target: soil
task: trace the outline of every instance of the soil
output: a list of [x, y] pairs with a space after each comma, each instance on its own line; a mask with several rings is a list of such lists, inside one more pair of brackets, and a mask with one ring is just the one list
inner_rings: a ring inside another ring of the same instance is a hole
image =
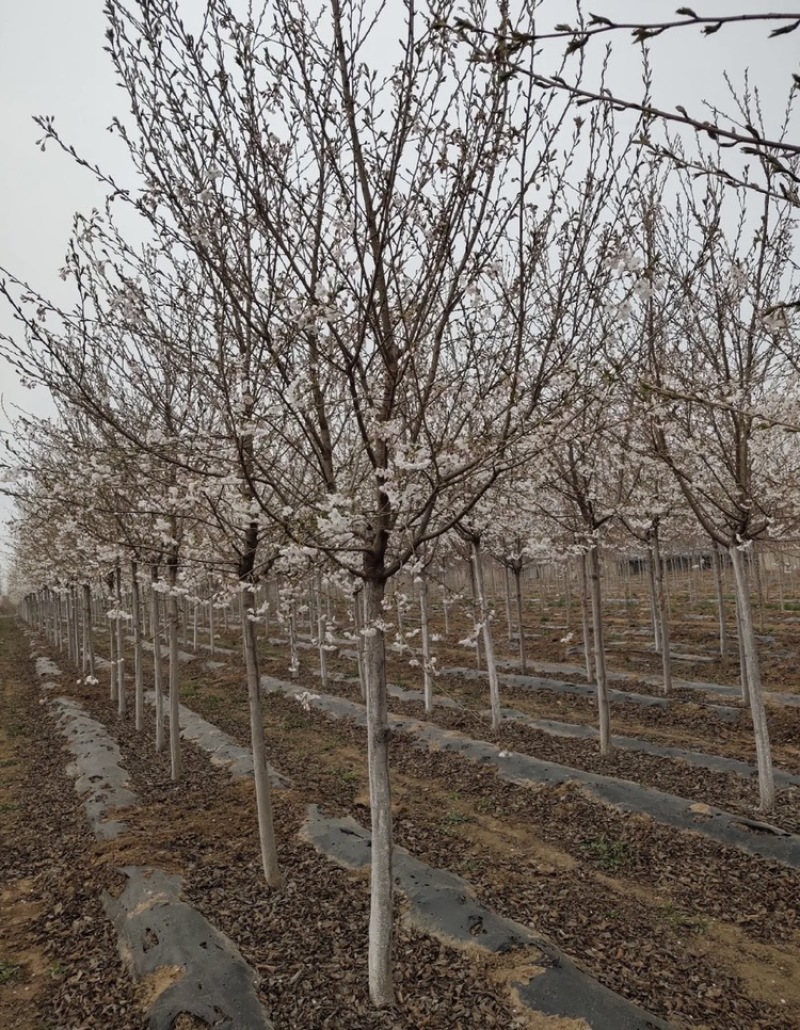
[[[271, 892], [263, 884], [251, 784], [210, 765], [207, 755], [184, 741], [184, 774], [179, 785], [170, 782], [168, 758], [154, 753], [152, 715], [148, 709], [143, 734], [118, 719], [101, 686], [89, 688], [66, 675], [67, 658], [48, 652], [64, 669], [63, 692], [81, 702], [117, 739], [140, 804], [124, 816], [129, 829], [117, 841], [95, 843], [64, 767], [68, 759], [50, 719], [44, 717], [23, 634], [9, 622], [0, 623], [0, 806], [6, 838], [0, 854], [0, 1026], [12, 1030], [144, 1027], [146, 1005], [160, 984], [132, 982], [118, 957], [115, 937], [100, 904], [101, 892], [119, 890], [118, 866], [143, 862], [178, 872], [185, 878], [185, 897], [233, 941], [259, 976], [258, 992], [277, 1029], [536, 1027], [514, 1004], [514, 956], [497, 959], [455, 949], [405, 926], [402, 900], [397, 900], [397, 1009], [375, 1013], [366, 994], [367, 885], [363, 877], [332, 865], [302, 839], [307, 804], [369, 824], [364, 730], [273, 694], [264, 701], [270, 760], [293, 784], [273, 798], [284, 887]], [[689, 833], [611, 809], [572, 785], [533, 788], [504, 782], [491, 770], [450, 754], [420, 749], [410, 737], [395, 733], [391, 746], [396, 842], [426, 862], [461, 874], [482, 901], [552, 941], [606, 986], [675, 1026], [725, 1030], [789, 1030], [800, 1025], [800, 873]], [[435, 721], [515, 751], [641, 783], [753, 817], [758, 797], [754, 781], [632, 751], [601, 757], [593, 740], [556, 737], [510, 722], [495, 736], [481, 714], [488, 701], [483, 683], [442, 676], [434, 685], [464, 706], [462, 711], [436, 708]], [[613, 732], [754, 762], [748, 712], [726, 722], [694, 692], [682, 692], [664, 709], [623, 701], [613, 704]], [[248, 746], [248, 713], [236, 637], [221, 640], [235, 651], [224, 668], [204, 669], [200, 658], [180, 668], [183, 702]], [[690, 619], [687, 606], [675, 630], [675, 650], [713, 660], [675, 665], [679, 677], [736, 684], [735, 660], [713, 657], [715, 622]], [[502, 687], [503, 703], [538, 718], [593, 724], [593, 699]], [[770, 689], [791, 691], [792, 614], [765, 609], [765, 678]], [[620, 640], [610, 662], [617, 668], [656, 673], [659, 659], [642, 648], [641, 609], [612, 612], [610, 623]], [[554, 607], [535, 614], [526, 630], [531, 658], [565, 661], [561, 613]], [[800, 710], [770, 707], [776, 765], [800, 773]], [[800, 832], [800, 791], [781, 789], [772, 823]], [[287, 678], [286, 650], [262, 644], [262, 671]], [[392, 656], [389, 680], [419, 689], [420, 671]], [[300, 685], [320, 693], [313, 651], [304, 651]], [[445, 642], [437, 645], [440, 666], [469, 664], [464, 650]], [[466, 614], [453, 609], [450, 641], [461, 639], [470, 627]], [[330, 671], [352, 678], [355, 663], [331, 654]], [[421, 716], [420, 704], [391, 700], [391, 710]], [[358, 699], [357, 685], [336, 681], [329, 690]], [[497, 645], [501, 656], [514, 657], [514, 641]], [[631, 679], [625, 689], [658, 694]]]

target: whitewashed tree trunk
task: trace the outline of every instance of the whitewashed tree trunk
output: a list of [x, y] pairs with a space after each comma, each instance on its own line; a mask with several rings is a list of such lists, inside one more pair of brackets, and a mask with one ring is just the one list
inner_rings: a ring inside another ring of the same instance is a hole
[[474, 537], [471, 544], [472, 550], [472, 561], [476, 594], [476, 600], [481, 620], [489, 685], [491, 717], [492, 727], [495, 731], [499, 729], [501, 721], [501, 711], [498, 676], [494, 650], [489, 603], [486, 597], [479, 541]]
[[59, 621], [62, 643], [62, 650], [66, 650], [67, 654], [68, 660], [72, 661], [72, 642], [68, 598], [62, 587], [62, 591], [59, 595]]
[[308, 627], [309, 639], [312, 644], [317, 642], [315, 638], [315, 628], [317, 623], [317, 619], [311, 586], [307, 585], [307, 592]]
[[649, 591], [649, 596], [653, 628], [654, 644], [654, 648], [657, 653], [662, 651], [661, 629], [658, 604], [658, 592], [656, 580], [655, 561], [652, 546], [649, 550], [647, 562], [646, 561]]
[[513, 624], [512, 611], [511, 588], [511, 572], [508, 566], [503, 565], [505, 607], [507, 623], [507, 638], [509, 643], [513, 642]]
[[590, 621], [590, 604], [588, 578], [588, 556], [584, 551], [579, 560], [580, 585], [583, 644], [587, 682], [591, 684], [594, 680], [594, 669], [592, 657], [592, 645]]
[[397, 628], [397, 638], [401, 643], [405, 643], [404, 614], [404, 606], [405, 602], [402, 591], [398, 582], [394, 590], [394, 601], [395, 605]]
[[672, 664], [669, 615], [666, 594], [662, 558], [661, 560], [658, 526], [653, 527], [651, 554], [656, 583], [657, 613], [661, 643], [663, 690], [665, 694], [670, 694], [672, 690]]
[[738, 585], [734, 574], [734, 582], [736, 601], [736, 615], [739, 661], [740, 677], [741, 699], [744, 704], [749, 706], [751, 702], [751, 691], [748, 666], [745, 659], [744, 648], [744, 640], [745, 630], [742, 623], [742, 615], [740, 605], [740, 601]]
[[514, 577], [518, 632], [518, 653], [521, 674], [525, 675], [527, 671], [527, 658], [524, 625], [524, 608], [522, 588], [522, 564], [519, 560], [512, 567]]
[[90, 678], [95, 679], [95, 652], [91, 597], [91, 585], [85, 582], [82, 586], [83, 610], [83, 670]]
[[[278, 887], [282, 881], [278, 861], [274, 830], [272, 802], [264, 733], [264, 723], [258, 665], [256, 624], [248, 615], [248, 604], [243, 603], [241, 607], [242, 615], [242, 631], [245, 647], [247, 682], [257, 815], [262, 863], [265, 879], [270, 886]], [[256, 608], [256, 597], [252, 596], [252, 607]]]
[[565, 607], [565, 622], [564, 629], [566, 634], [570, 633], [572, 622], [572, 601], [573, 603], [571, 578], [569, 564], [565, 563], [563, 567], [563, 572], [565, 595], [566, 600]]
[[179, 718], [179, 677], [178, 638], [180, 626], [180, 614], [176, 592], [177, 580], [177, 562], [172, 562], [169, 567], [169, 581], [170, 591], [168, 603], [169, 686], [169, 730], [171, 777], [173, 781], [179, 780], [181, 775], [180, 731]]
[[293, 609], [287, 617], [287, 628], [289, 640], [290, 656], [290, 672], [293, 678], [298, 675], [300, 667], [299, 655], [297, 639], [296, 618]]
[[423, 666], [423, 683], [425, 712], [430, 715], [433, 711], [433, 693], [430, 644], [429, 603], [429, 594], [426, 570], [422, 570], [419, 575], [419, 597]]
[[476, 662], [476, 668], [479, 672], [482, 668], [481, 655], [481, 620], [480, 609], [479, 590], [476, 577], [474, 561], [471, 553], [467, 560], [469, 570], [471, 587], [473, 602], [473, 616]]
[[[123, 621], [119, 613], [116, 622], [117, 648], [117, 684], [118, 688], [117, 697], [117, 708], [119, 718], [125, 718], [127, 710], [127, 700], [125, 684], [124, 632]], [[118, 563], [115, 574], [116, 590], [115, 602], [118, 613], [122, 610], [123, 601], [122, 594], [122, 578], [121, 567]]]
[[151, 572], [152, 581], [150, 598], [151, 616], [151, 636], [153, 647], [154, 680], [155, 702], [155, 748], [158, 753], [162, 752], [165, 744], [164, 735], [163, 663], [161, 649], [162, 645], [159, 594], [155, 588], [158, 572], [157, 567], [153, 566]]
[[270, 636], [270, 614], [269, 591], [269, 583], [265, 578], [263, 585], [263, 602], [262, 606], [263, 636], [266, 642]]
[[[110, 678], [110, 699], [112, 703], [117, 703], [118, 697], [118, 682], [117, 677], [118, 671], [118, 667], [116, 659], [116, 642], [115, 619], [108, 617], [109, 641], [109, 656]], [[109, 604], [113, 607], [113, 597], [109, 596]]]
[[394, 1003], [392, 959], [393, 883], [393, 842], [385, 651], [385, 633], [383, 628], [385, 584], [382, 578], [366, 579], [365, 587], [366, 609], [366, 640], [365, 655], [367, 687], [367, 735], [372, 844], [371, 849], [371, 882], [368, 960], [370, 997], [375, 1007], [387, 1007]]
[[209, 653], [213, 656], [215, 652], [215, 615], [214, 596], [212, 587], [209, 585], [209, 635]]
[[766, 603], [766, 597], [762, 572], [762, 566], [761, 555], [754, 541], [751, 556], [751, 563], [756, 586], [759, 610], [759, 632], [764, 633]]
[[733, 544], [729, 549], [734, 572], [740, 628], [740, 661], [746, 668], [749, 687], [750, 704], [755, 740], [759, 781], [760, 810], [766, 814], [773, 810], [775, 802], [775, 791], [771, 750], [760, 673], [760, 669], [754, 630], [746, 559], [742, 549]]
[[362, 615], [362, 599], [364, 592], [363, 584], [359, 583], [354, 589], [352, 597], [352, 614], [356, 644], [357, 665], [360, 689], [362, 699], [366, 700], [365, 641], [364, 634], [364, 619]]
[[69, 615], [70, 645], [71, 658], [76, 668], [80, 671], [81, 667], [81, 655], [79, 631], [80, 622], [76, 588], [74, 585], [69, 588], [67, 599]]
[[327, 690], [329, 686], [328, 657], [327, 644], [327, 622], [323, 605], [321, 573], [318, 572], [315, 585], [316, 597], [317, 631], [321, 686], [323, 690]]
[[589, 551], [589, 563], [591, 592], [592, 624], [594, 643], [594, 654], [596, 673], [598, 716], [601, 754], [609, 754], [611, 749], [610, 708], [605, 657], [600, 555], [598, 542], [593, 541]]
[[57, 643], [59, 652], [63, 652], [64, 648], [63, 610], [62, 594], [55, 594], [56, 609]]
[[141, 596], [140, 587], [137, 577], [138, 565], [133, 560], [130, 565], [132, 581], [132, 606], [134, 653], [135, 727], [138, 732], [144, 729], [144, 691], [143, 668], [141, 612]]
[[722, 553], [718, 544], [714, 542], [712, 546], [712, 555], [718, 611], [719, 629], [719, 644], [720, 654], [723, 659], [727, 658], [729, 652], [726, 615], [726, 606], [724, 588]]

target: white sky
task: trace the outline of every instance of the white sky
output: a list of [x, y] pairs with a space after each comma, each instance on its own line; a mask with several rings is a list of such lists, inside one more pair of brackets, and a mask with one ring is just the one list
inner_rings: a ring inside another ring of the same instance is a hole
[[[127, 114], [127, 96], [115, 85], [109, 57], [104, 51], [103, 0], [5, 0], [0, 6], [0, 262], [47, 296], [67, 301], [59, 275], [74, 212], [101, 205], [103, 194], [90, 176], [52, 146], [43, 155], [34, 144], [40, 133], [30, 118], [37, 114], [54, 115], [59, 130], [81, 152], [126, 181], [126, 162], [119, 143], [105, 131], [114, 113]], [[765, 116], [772, 129], [779, 124], [793, 71], [800, 72], [800, 32], [770, 41], [764, 26], [729, 27], [704, 40], [696, 30], [679, 30], [652, 43], [656, 105], [671, 108], [683, 103], [691, 114], [703, 114], [702, 98], [728, 107], [722, 73], [726, 68], [737, 85], [749, 65], [752, 81], [763, 91]], [[592, 0], [591, 10], [618, 21], [670, 18], [681, 3], [673, 0]], [[620, 95], [636, 99], [641, 95], [638, 49], [619, 35], [612, 60], [613, 82]], [[50, 411], [47, 396], [21, 388], [10, 368], [0, 359], [0, 393], [6, 406], [17, 404], [38, 414]], [[764, 0], [696, 0], [690, 5], [702, 16], [800, 7], [800, 3], [775, 5]], [[545, 0], [537, 25], [541, 32], [569, 18], [574, 5], [566, 0]], [[14, 323], [7, 309], [0, 301], [0, 332], [13, 333]], [[0, 411], [0, 441], [9, 430], [8, 418]], [[199, 9], [203, 0], [184, 0], [184, 8]], [[4, 562], [3, 527], [0, 521], [0, 569]], [[8, 503], [0, 497], [0, 520], [8, 513]]]

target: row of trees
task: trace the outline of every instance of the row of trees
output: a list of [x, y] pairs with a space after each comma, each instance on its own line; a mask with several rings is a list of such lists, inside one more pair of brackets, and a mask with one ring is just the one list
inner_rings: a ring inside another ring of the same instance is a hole
[[[105, 210], [77, 217], [62, 274], [75, 291], [73, 307], [56, 306], [8, 272], [1, 287], [21, 327], [3, 350], [25, 380], [50, 388], [59, 413], [54, 421], [21, 418], [15, 466], [17, 572], [33, 587], [84, 582], [87, 568], [113, 577], [115, 627], [126, 574], [137, 606], [143, 575], [168, 597], [173, 766], [177, 772], [177, 607], [182, 569], [234, 577], [239, 590], [265, 876], [279, 885], [264, 744], [255, 627], [258, 583], [273, 571], [297, 582], [312, 563], [321, 575], [339, 575], [360, 598], [355, 635], [363, 650], [373, 842], [369, 969], [374, 1004], [391, 1004], [392, 840], [385, 655], [387, 584], [405, 567], [423, 573], [439, 539], [456, 536], [471, 557], [486, 657], [493, 647], [480, 554], [488, 545], [516, 575], [544, 539], [582, 554], [590, 590], [602, 747], [610, 737], [600, 593], [600, 542], [607, 526], [620, 523], [658, 559], [664, 523], [691, 519], [734, 563], [745, 686], [754, 718], [763, 809], [775, 799], [744, 552], [755, 539], [793, 535], [797, 527], [797, 343], [791, 298], [796, 201], [780, 189], [791, 154], [776, 166], [763, 146], [756, 160], [766, 188], [737, 195], [718, 177], [697, 180], [685, 162], [666, 166], [652, 153], [656, 124], [646, 102], [634, 120], [607, 104], [581, 107], [573, 92], [543, 87], [526, 40], [533, 35], [533, 4], [496, 11], [502, 32], [521, 46], [470, 54], [450, 0], [391, 9], [362, 0], [328, 0], [316, 14], [284, 0], [242, 17], [224, 0], [210, 0], [198, 25], [188, 25], [174, 0], [108, 1], [108, 50], [131, 109], [112, 126], [128, 148], [139, 184], [127, 189], [75, 154], [110, 190]], [[771, 138], [752, 96], [738, 101], [763, 140]], [[667, 683], [669, 652], [663, 586], [656, 586]], [[69, 147], [42, 118], [43, 142]], [[498, 679], [489, 675], [493, 713], [499, 719]], [[477, 3], [469, 23], [489, 24]], [[117, 695], [124, 705], [124, 676], [118, 666]]]

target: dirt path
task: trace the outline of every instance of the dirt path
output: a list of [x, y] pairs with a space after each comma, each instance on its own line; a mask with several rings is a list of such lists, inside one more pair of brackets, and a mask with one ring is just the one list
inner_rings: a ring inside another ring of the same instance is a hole
[[28, 643], [18, 623], [4, 618], [0, 625], [0, 1026], [5, 1030], [80, 1030], [84, 1028], [142, 1030], [141, 1006], [137, 993], [119, 958], [116, 937], [101, 907], [100, 892], [111, 881], [92, 861], [94, 843], [88, 831], [84, 813], [65, 770], [67, 760], [40, 703], [41, 695], [33, 676]]

